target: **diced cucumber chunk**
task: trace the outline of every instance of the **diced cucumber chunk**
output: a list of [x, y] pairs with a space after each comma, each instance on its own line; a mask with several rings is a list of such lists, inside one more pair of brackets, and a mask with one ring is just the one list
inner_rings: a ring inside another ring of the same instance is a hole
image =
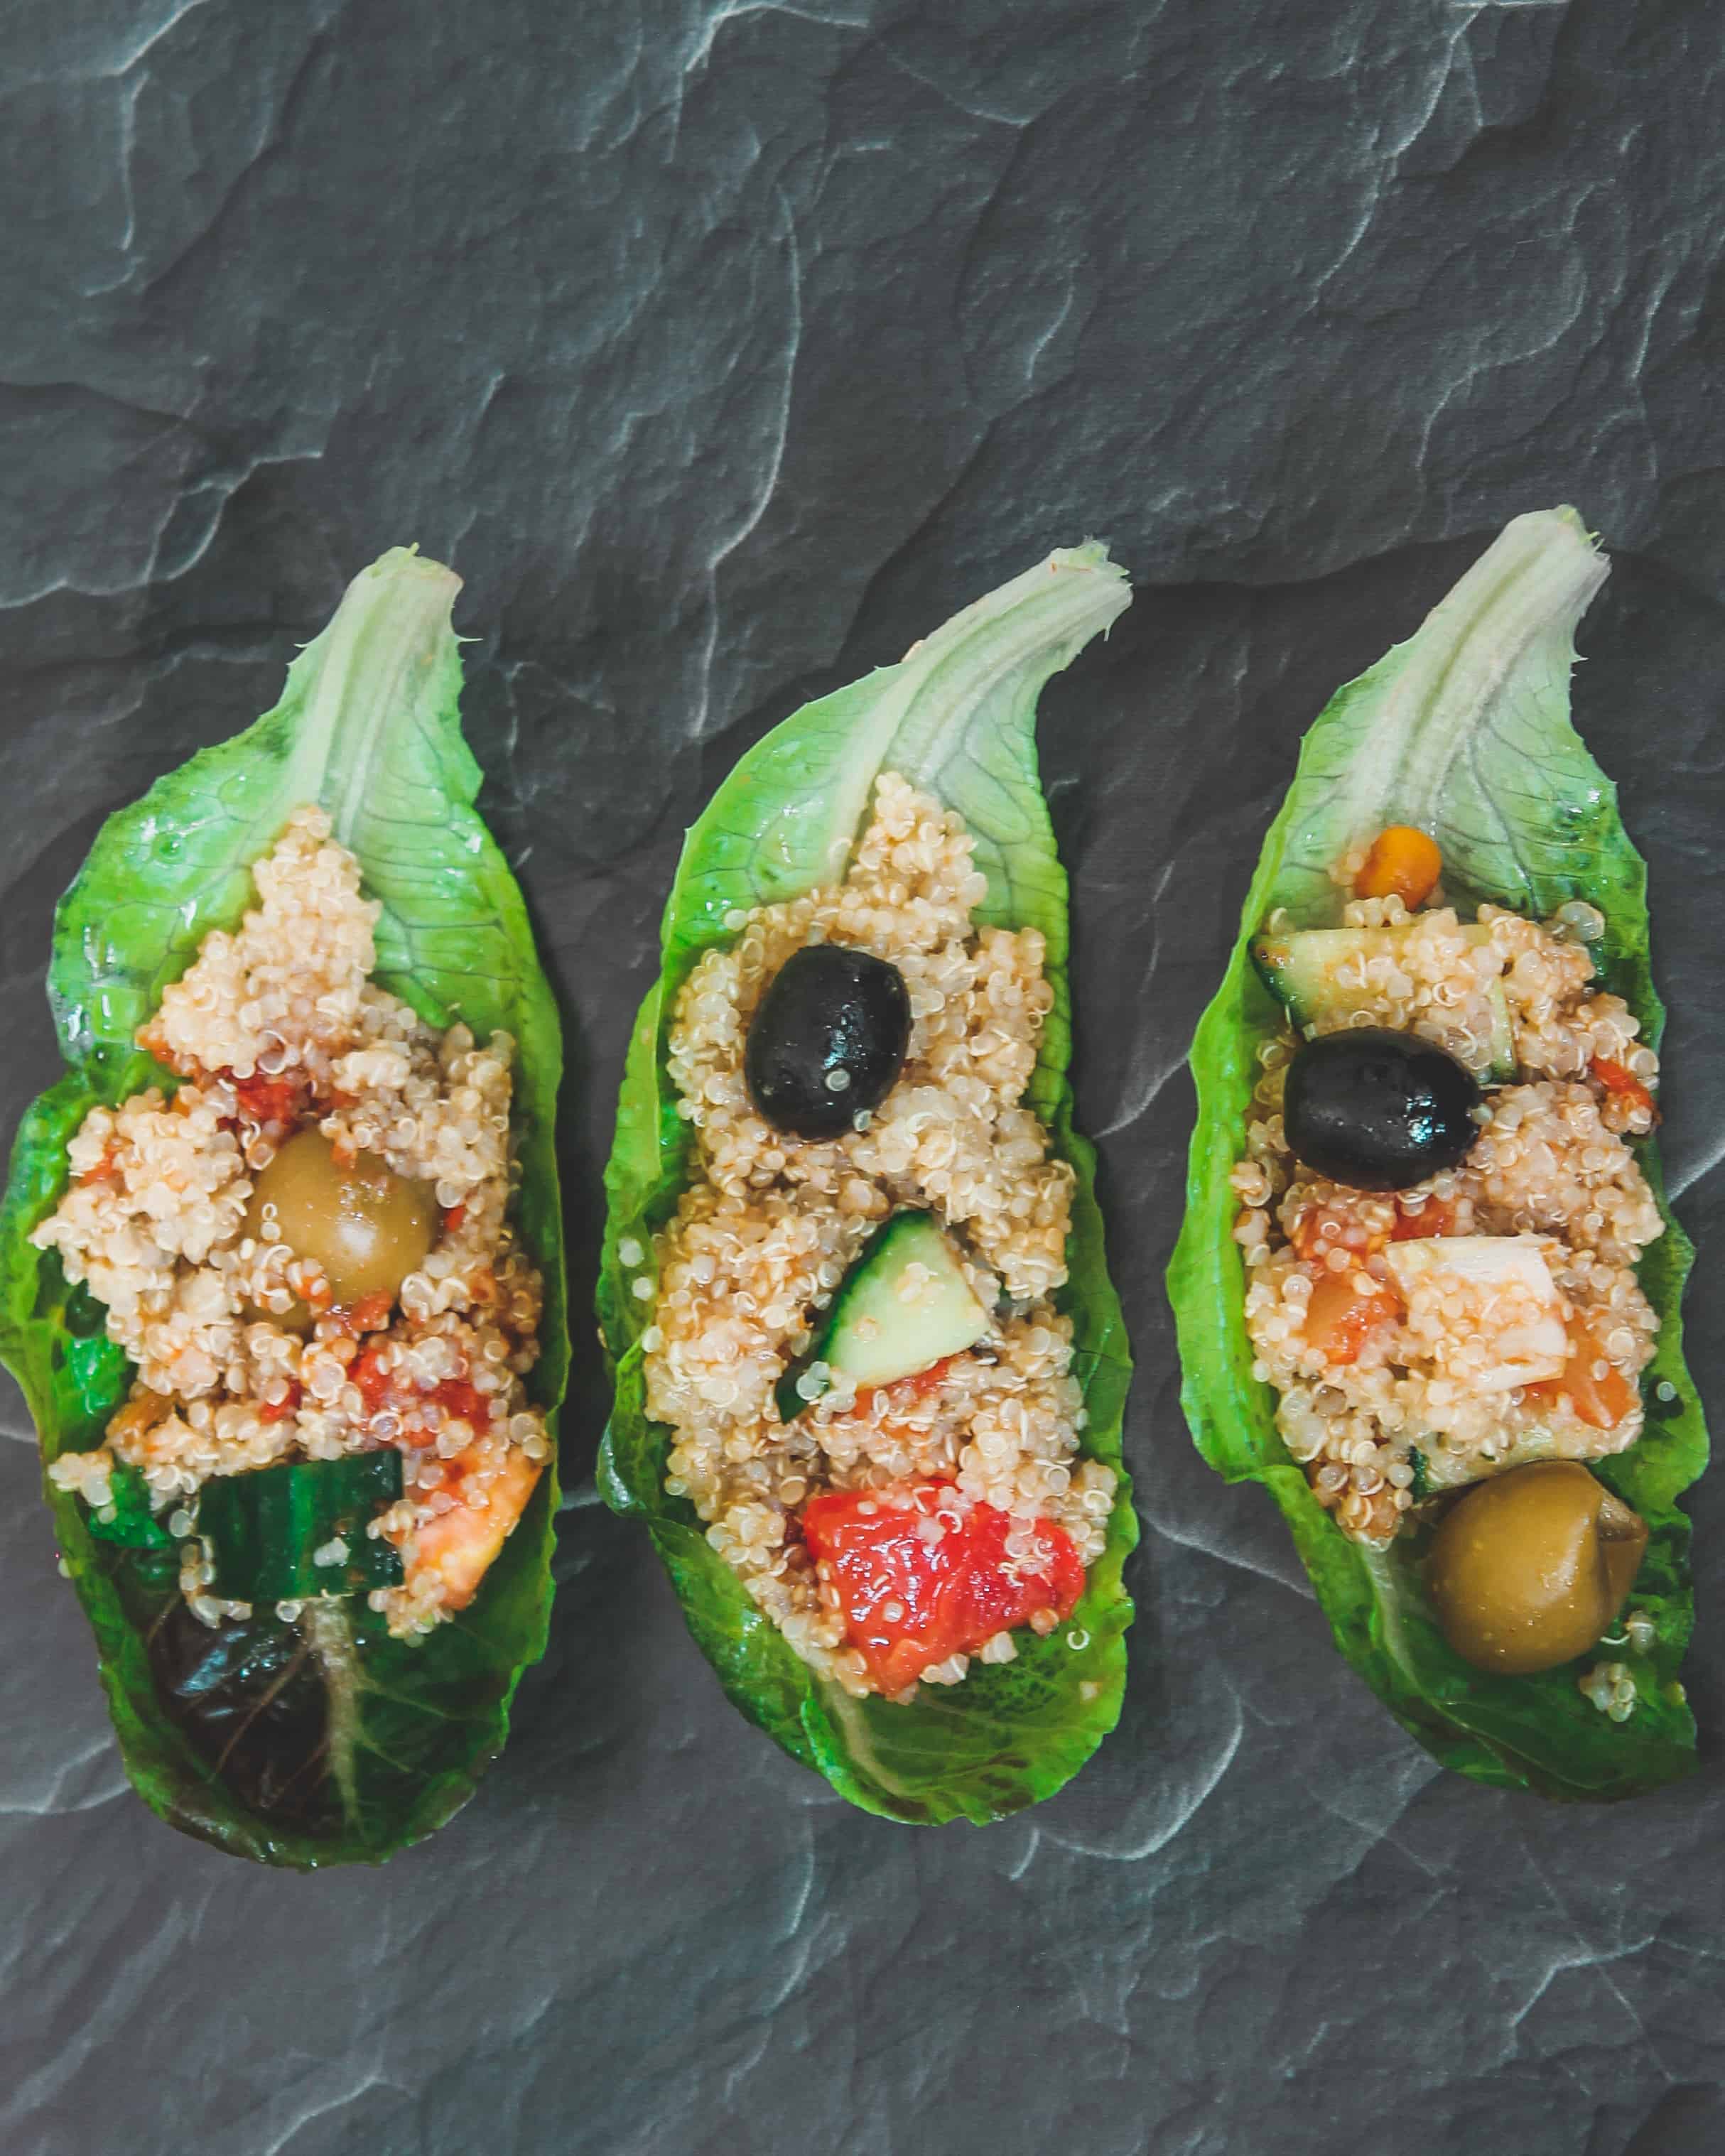
[[[1375, 929], [1353, 927], [1301, 931], [1281, 936], [1261, 935], [1252, 941], [1251, 954], [1261, 977], [1301, 1031], [1339, 1029], [1361, 1011], [1370, 1011], [1375, 1000], [1372, 988], [1339, 978], [1349, 961], [1394, 953], [1413, 924]], [[1502, 982], [1493, 978], [1485, 990], [1492, 1019], [1484, 1077], [1491, 1083], [1510, 1083], [1516, 1070], [1512, 1025]], [[1478, 924], [1465, 924], [1460, 932], [1466, 942], [1477, 946], [1489, 941], [1490, 929]]]
[[930, 1214], [908, 1211], [894, 1214], [871, 1238], [840, 1286], [811, 1351], [788, 1368], [776, 1392], [782, 1421], [788, 1422], [839, 1378], [860, 1389], [886, 1385], [922, 1373], [974, 1345], [988, 1330], [990, 1317], [967, 1277], [956, 1248]]
[[403, 1574], [400, 1555], [394, 1544], [366, 1532], [370, 1522], [402, 1495], [402, 1455], [393, 1447], [329, 1460], [298, 1461], [213, 1479], [198, 1491], [196, 1531], [209, 1543], [214, 1574], [209, 1591], [222, 1599], [260, 1604], [360, 1594], [398, 1583]]

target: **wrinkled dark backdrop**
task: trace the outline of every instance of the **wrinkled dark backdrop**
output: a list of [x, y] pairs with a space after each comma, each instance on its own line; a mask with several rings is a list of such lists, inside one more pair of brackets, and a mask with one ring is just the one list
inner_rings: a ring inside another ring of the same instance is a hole
[[54, 1068], [40, 979], [53, 903], [105, 812], [262, 706], [355, 567], [410, 539], [464, 572], [470, 732], [562, 991], [573, 1052], [564, 1141], [578, 1293], [587, 1294], [614, 1081], [681, 829], [736, 752], [800, 700], [871, 665], [1053, 543], [1106, 536], [1142, 588], [1132, 614], [1045, 700], [1045, 759], [1076, 892], [1081, 1110], [1101, 1142], [1111, 1238], [1140, 1357], [1128, 1440], [1147, 1527], [1126, 1722], [1077, 1785], [1019, 1822], [916, 1834], [851, 1813], [726, 1708], [644, 1543], [583, 1489], [605, 1401], [591, 1361], [575, 1386], [553, 1650], [524, 1686], [512, 1750], [465, 1816], [382, 1872], [301, 1879], [257, 1873], [172, 1835], [126, 1793], [24, 1442], [1, 1443], [0, 2143], [8, 2156], [470, 2156], [1042, 2154], [1686, 2156], [1725, 2141], [1719, 1958], [1725, 1917], [1725, 1501], [1697, 1493], [1704, 1768], [1690, 1785], [1617, 1815], [1552, 1810], [1441, 1778], [1334, 1659], [1268, 1501], [1209, 1479], [1183, 1432], [1159, 1276], [1176, 1229], [1189, 1096], [1180, 1061], [1301, 728], [1332, 688], [1405, 631], [1509, 514], [1574, 499], [1618, 564], [1585, 626], [1578, 712], [1651, 856], [1673, 1022], [1667, 1136], [1681, 1207], [1702, 1250], [1692, 1312], [1699, 1378], [1721, 1408], [1720, 695], [1725, 679], [1720, 41], [1707, 0], [535, 0], [458, 9], [389, 0], [5, 0], [0, 6], [0, 1019], [7, 1122]]

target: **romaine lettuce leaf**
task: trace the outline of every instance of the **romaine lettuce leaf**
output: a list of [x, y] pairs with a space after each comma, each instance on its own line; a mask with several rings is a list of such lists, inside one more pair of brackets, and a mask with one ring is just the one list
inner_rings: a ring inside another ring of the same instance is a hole
[[[1040, 687], [1130, 603], [1123, 573], [1094, 545], [1060, 552], [966, 609], [896, 665], [800, 710], [744, 756], [688, 835], [665, 916], [661, 977], [642, 1006], [629, 1052], [607, 1183], [609, 1203], [598, 1302], [618, 1392], [601, 1457], [600, 1486], [615, 1509], [644, 1520], [680, 1597], [691, 1630], [738, 1707], [854, 1803], [887, 1817], [917, 1823], [997, 1818], [1053, 1793], [1076, 1770], [1118, 1718], [1126, 1668], [1123, 1633], [1132, 1614], [1120, 1573], [1137, 1533], [1121, 1459], [1121, 1427], [1130, 1368], [1123, 1319], [1106, 1269], [1091, 1149], [1071, 1126], [1066, 884], [1036, 773], [1034, 711]], [[852, 1699], [819, 1681], [750, 1600], [739, 1578], [707, 1544], [693, 1507], [663, 1490], [668, 1433], [645, 1415], [639, 1336], [653, 1316], [618, 1255], [625, 1240], [646, 1245], [674, 1212], [689, 1173], [689, 1142], [665, 1066], [666, 1028], [679, 992], [701, 951], [730, 938], [726, 916], [841, 877], [880, 771], [895, 769], [965, 816], [988, 886], [983, 919], [1044, 931], [1055, 999], [1029, 1096], [1078, 1175], [1064, 1307], [1075, 1319], [1077, 1371], [1086, 1389], [1086, 1451], [1122, 1471], [1107, 1543], [1070, 1625], [1004, 1666], [973, 1665], [963, 1684], [909, 1706]]]
[[1707, 1462], [1707, 1433], [1682, 1357], [1679, 1307], [1692, 1246], [1666, 1208], [1656, 1145], [1636, 1148], [1668, 1224], [1639, 1270], [1662, 1327], [1645, 1384], [1649, 1411], [1645, 1435], [1626, 1455], [1596, 1464], [1600, 1477], [1647, 1519], [1652, 1537], [1633, 1599], [1658, 1626], [1651, 1652], [1599, 1651], [1630, 1666], [1639, 1689], [1633, 1717], [1615, 1725], [1580, 1695], [1574, 1667], [1519, 1679], [1486, 1676], [1456, 1657], [1435, 1625], [1419, 1576], [1420, 1543], [1404, 1538], [1378, 1555], [1348, 1541], [1320, 1507], [1276, 1432], [1272, 1389], [1254, 1378], [1229, 1173], [1241, 1151], [1260, 1045], [1277, 1029], [1279, 1013], [1251, 966], [1247, 945], [1273, 907], [1286, 907], [1297, 926], [1332, 921], [1339, 902], [1327, 869], [1354, 840], [1393, 821], [1423, 825], [1443, 849], [1445, 888], [1464, 906], [1488, 900], [1543, 919], [1571, 899], [1598, 906], [1608, 924], [1598, 955], [1605, 987], [1623, 996], [1656, 1048], [1664, 1018], [1650, 974], [1645, 868], [1619, 820], [1615, 793], [1569, 724], [1568, 690], [1575, 624], [1608, 571], [1575, 511], [1565, 509], [1517, 517], [1409, 641], [1337, 695], [1307, 736], [1291, 789], [1267, 836], [1226, 977], [1199, 1026], [1190, 1057], [1198, 1101], [1184, 1224], [1170, 1270], [1189, 1423], [1203, 1455], [1228, 1479], [1263, 1481], [1283, 1509], [1341, 1649], [1403, 1724], [1445, 1764], [1485, 1782], [1570, 1798], [1619, 1798], [1658, 1785], [1693, 1766], [1694, 1725], [1676, 1676], [1692, 1616], [1686, 1558], [1689, 1525], [1674, 1502]]
[[[517, 1038], [516, 1135], [524, 1171], [517, 1222], [547, 1289], [535, 1398], [553, 1412], [565, 1387], [568, 1344], [553, 1124], [562, 1055], [559, 1023], [516, 880], [473, 807], [481, 777], [459, 730], [460, 661], [449, 619], [459, 579], [441, 566], [398, 548], [354, 579], [328, 628], [294, 660], [279, 705], [238, 737], [198, 754], [106, 823], [57, 913], [48, 989], [69, 1072], [27, 1114], [17, 1137], [0, 1227], [0, 1354], [24, 1390], [48, 1460], [97, 1445], [130, 1380], [130, 1364], [103, 1332], [101, 1307], [27, 1239], [65, 1188], [67, 1142], [91, 1106], [172, 1079], [134, 1046], [133, 1034], [213, 927], [233, 928], [253, 897], [249, 870], [299, 805], [321, 800], [381, 903], [377, 978], [439, 1027], [461, 1017], [481, 1036], [501, 1026]], [[547, 1474], [471, 1607], [417, 1645], [393, 1640], [362, 1599], [313, 1604], [295, 1625], [268, 1616], [209, 1631], [180, 1602], [177, 1554], [129, 1485], [112, 1522], [94, 1522], [79, 1501], [48, 1489], [64, 1560], [92, 1626], [125, 1764], [140, 1793], [171, 1823], [240, 1855], [301, 1867], [384, 1856], [436, 1828], [464, 1802], [504, 1740], [514, 1686], [546, 1640], [554, 1474]]]

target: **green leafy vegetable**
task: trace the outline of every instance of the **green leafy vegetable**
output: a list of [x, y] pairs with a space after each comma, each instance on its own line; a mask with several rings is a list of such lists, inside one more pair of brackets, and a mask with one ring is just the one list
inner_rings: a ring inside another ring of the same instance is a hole
[[618, 1392], [601, 1458], [601, 1487], [616, 1510], [644, 1519], [680, 1595], [691, 1630], [738, 1708], [854, 1803], [885, 1816], [916, 1823], [999, 1817], [1053, 1793], [1078, 1768], [1117, 1719], [1127, 1667], [1122, 1634], [1132, 1614], [1120, 1572], [1137, 1532], [1123, 1470], [1106, 1543], [1070, 1625], [1004, 1666], [974, 1664], [963, 1684], [907, 1706], [852, 1698], [819, 1681], [750, 1599], [740, 1578], [707, 1543], [693, 1507], [664, 1490], [668, 1432], [645, 1415], [640, 1335], [653, 1315], [619, 1253], [626, 1242], [644, 1245], [674, 1213], [690, 1172], [690, 1146], [665, 1064], [667, 1027], [680, 990], [702, 950], [732, 939], [726, 916], [842, 877], [880, 771], [895, 770], [964, 815], [988, 886], [982, 920], [1043, 931], [1054, 1000], [1028, 1096], [1077, 1175], [1063, 1306], [1076, 1323], [1075, 1370], [1086, 1389], [1086, 1451], [1120, 1470], [1121, 1424], [1131, 1369], [1122, 1317], [1105, 1265], [1091, 1149], [1071, 1125], [1066, 886], [1036, 772], [1034, 710], [1040, 687], [1130, 603], [1123, 576], [1100, 546], [1063, 552], [965, 610], [896, 665], [798, 711], [742, 758], [688, 836], [665, 916], [661, 978], [642, 1006], [629, 1050], [607, 1183], [609, 1205], [598, 1302]]
[[399, 1582], [403, 1573], [399, 1553], [392, 1542], [367, 1533], [368, 1525], [403, 1493], [402, 1455], [394, 1448], [326, 1460], [291, 1460], [251, 1471], [213, 1478], [198, 1491], [195, 1529], [208, 1546], [213, 1572], [210, 1592], [224, 1600], [274, 1604], [320, 1595], [352, 1595]]
[[1421, 1583], [1417, 1537], [1375, 1553], [1348, 1540], [1319, 1506], [1275, 1430], [1273, 1390], [1254, 1376], [1229, 1173], [1242, 1150], [1260, 1045], [1276, 1030], [1280, 1012], [1250, 963], [1248, 942], [1277, 906], [1299, 927], [1333, 921], [1338, 900], [1327, 867], [1360, 838], [1393, 822], [1428, 829], [1443, 850], [1445, 890], [1464, 907], [1487, 900], [1543, 919], [1574, 900], [1600, 908], [1607, 927], [1597, 954], [1604, 986], [1623, 997], [1656, 1048], [1664, 1019], [1649, 969], [1645, 865], [1621, 829], [1615, 794], [1568, 722], [1574, 624], [1608, 571], [1574, 511], [1559, 509], [1516, 519], [1411, 639], [1337, 694], [1307, 737], [1291, 789], [1266, 839], [1227, 976], [1199, 1026], [1190, 1059], [1199, 1100], [1185, 1223], [1170, 1271], [1189, 1421], [1203, 1455], [1230, 1480], [1260, 1480], [1281, 1504], [1342, 1650], [1400, 1722], [1444, 1763], [1483, 1782], [1572, 1798], [1620, 1798], [1659, 1785], [1693, 1766], [1694, 1727], [1676, 1674], [1692, 1621], [1686, 1520], [1674, 1501], [1705, 1466], [1708, 1445], [1700, 1406], [1682, 1360], [1679, 1304], [1692, 1250], [1666, 1205], [1655, 1145], [1637, 1151], [1667, 1224], [1638, 1270], [1661, 1326], [1645, 1387], [1661, 1408], [1629, 1453], [1594, 1464], [1599, 1477], [1646, 1519], [1652, 1537], [1632, 1601], [1656, 1627], [1651, 1649], [1624, 1656], [1638, 1685], [1635, 1713], [1615, 1725], [1581, 1696], [1573, 1666], [1529, 1678], [1488, 1676], [1457, 1658], [1436, 1628]]
[[[377, 978], [437, 1027], [463, 1019], [480, 1037], [501, 1026], [516, 1038], [516, 1139], [523, 1171], [516, 1224], [545, 1279], [545, 1312], [533, 1395], [550, 1412], [562, 1397], [568, 1354], [553, 1123], [562, 1057], [558, 1020], [515, 879], [474, 808], [481, 775], [459, 731], [460, 663], [449, 618], [459, 580], [449, 570], [398, 548], [355, 578], [330, 625], [292, 664], [280, 704], [237, 738], [199, 753], [107, 822], [58, 912], [48, 989], [69, 1071], [26, 1115], [16, 1140], [0, 1229], [0, 1354], [23, 1387], [45, 1459], [97, 1445], [130, 1381], [130, 1364], [102, 1331], [101, 1306], [27, 1239], [66, 1188], [68, 1142], [91, 1107], [172, 1079], [134, 1046], [134, 1034], [213, 929], [234, 927], [252, 899], [251, 870], [300, 805], [321, 801], [381, 905]], [[61, 1549], [92, 1628], [126, 1766], [140, 1793], [171, 1823], [240, 1855], [299, 1867], [382, 1857], [431, 1831], [458, 1809], [503, 1742], [521, 1670], [542, 1652], [548, 1614], [553, 1476], [547, 1474], [470, 1607], [416, 1645], [393, 1640], [362, 1597], [311, 1604], [296, 1623], [270, 1614], [209, 1630], [183, 1607], [176, 1549], [145, 1503], [141, 1479], [116, 1476], [113, 1522], [49, 1487]]]

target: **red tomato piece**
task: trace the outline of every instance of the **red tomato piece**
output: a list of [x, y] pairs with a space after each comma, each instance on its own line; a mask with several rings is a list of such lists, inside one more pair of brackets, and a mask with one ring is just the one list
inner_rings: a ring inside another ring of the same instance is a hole
[[1657, 1120], [1657, 1111], [1652, 1094], [1645, 1084], [1622, 1065], [1610, 1059], [1594, 1057], [1589, 1064], [1589, 1072], [1609, 1092], [1626, 1098], [1634, 1105], [1645, 1109]]
[[259, 1075], [243, 1080], [234, 1077], [232, 1070], [223, 1073], [232, 1082], [239, 1106], [246, 1118], [260, 1126], [289, 1126], [297, 1121], [305, 1091], [304, 1080], [297, 1075], [270, 1077]]
[[267, 1424], [287, 1419], [295, 1414], [302, 1399], [302, 1389], [298, 1383], [290, 1381], [288, 1392], [280, 1402], [265, 1402], [259, 1407], [259, 1419]]
[[[1333, 1247], [1348, 1250], [1360, 1260], [1380, 1249], [1384, 1239], [1380, 1232], [1368, 1228], [1351, 1211], [1332, 1204], [1321, 1204], [1307, 1209], [1299, 1219], [1290, 1237], [1299, 1257], [1309, 1262], [1321, 1263]], [[1364, 1229], [1363, 1241], [1349, 1240]]]
[[1399, 1301], [1386, 1285], [1374, 1282], [1370, 1291], [1363, 1293], [1355, 1287], [1353, 1273], [1326, 1272], [1316, 1281], [1307, 1310], [1305, 1333], [1307, 1342], [1334, 1366], [1349, 1364], [1356, 1360], [1367, 1337], [1378, 1324], [1399, 1314]]
[[[363, 1348], [348, 1366], [347, 1378], [360, 1392], [367, 1415], [375, 1415], [386, 1408], [407, 1409], [422, 1399], [435, 1403], [449, 1415], [467, 1420], [477, 1432], [489, 1428], [491, 1419], [490, 1399], [465, 1378], [445, 1379], [424, 1394], [397, 1373], [387, 1373], [379, 1367], [382, 1342], [372, 1342]], [[413, 1437], [413, 1443], [427, 1447], [434, 1440], [429, 1433]]]
[[490, 1421], [490, 1400], [465, 1379], [448, 1379], [439, 1383], [429, 1395], [448, 1414], [468, 1420], [477, 1431], [487, 1428]]
[[360, 1391], [367, 1416], [380, 1413], [388, 1399], [392, 1390], [391, 1376], [379, 1367], [380, 1344], [364, 1348], [348, 1367], [347, 1379]]
[[860, 1388], [857, 1396], [860, 1404], [866, 1404], [882, 1395], [888, 1399], [910, 1403], [935, 1390], [957, 1358], [954, 1356], [943, 1358], [923, 1371], [882, 1386]]
[[1623, 1420], [1635, 1405], [1638, 1395], [1635, 1386], [1616, 1367], [1607, 1361], [1591, 1327], [1579, 1317], [1570, 1324], [1570, 1355], [1561, 1376], [1525, 1387], [1524, 1398], [1537, 1403], [1548, 1403], [1567, 1395], [1579, 1419], [1593, 1429], [1609, 1430]]
[[1456, 1216], [1453, 1204], [1434, 1197], [1425, 1199], [1420, 1209], [1411, 1213], [1398, 1210], [1390, 1240], [1397, 1241], [1444, 1236], [1454, 1233]]
[[829, 1567], [845, 1614], [849, 1640], [883, 1692], [898, 1692], [950, 1655], [976, 1652], [993, 1634], [1024, 1625], [1037, 1610], [1050, 1609], [1058, 1621], [1070, 1614], [1083, 1590], [1084, 1568], [1069, 1534], [1051, 1520], [1037, 1522], [1038, 1555], [1034, 1573], [1008, 1558], [1005, 1544], [1013, 1524], [1008, 1515], [986, 1504], [972, 1505], [956, 1527], [937, 1519], [937, 1508], [952, 1486], [932, 1482], [896, 1493], [834, 1492], [813, 1498], [800, 1516], [804, 1540], [814, 1558]]

